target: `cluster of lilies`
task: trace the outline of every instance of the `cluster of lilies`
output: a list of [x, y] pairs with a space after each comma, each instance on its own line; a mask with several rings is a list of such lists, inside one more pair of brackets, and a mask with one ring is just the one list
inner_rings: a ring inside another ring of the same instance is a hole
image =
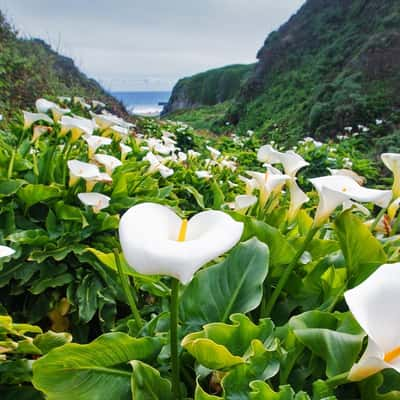
[[[190, 220], [182, 219], [168, 207], [153, 203], [141, 203], [126, 211], [120, 221], [119, 233], [122, 250], [129, 265], [141, 274], [154, 274], [170, 276], [185, 286], [191, 281], [195, 273], [208, 262], [228, 251], [239, 242], [243, 232], [243, 223], [235, 221], [231, 216], [221, 210], [208, 210], [193, 216]], [[101, 102], [95, 102], [91, 105], [80, 98], [69, 99], [61, 98], [62, 103], [76, 102], [89, 111], [92, 119], [73, 115], [70, 109], [41, 98], [36, 103], [37, 113], [24, 112], [24, 126], [27, 130], [39, 121], [52, 125], [60, 124], [60, 137], [69, 136], [68, 144], [72, 145], [83, 139], [87, 147], [87, 156], [86, 160], [68, 159], [69, 185], [73, 186], [81, 179], [86, 182], [86, 192], [78, 194], [80, 201], [97, 212], [109, 206], [110, 198], [104, 194], [92, 192], [97, 182], [112, 184], [114, 171], [126, 161], [133, 150], [127, 143], [133, 136], [135, 125], [107, 112], [96, 114], [90, 110], [105, 108]], [[369, 337], [368, 347], [360, 360], [347, 375], [350, 380], [360, 380], [385, 368], [394, 368], [400, 372], [400, 314], [395, 306], [400, 288], [400, 264], [388, 264], [381, 267], [361, 284], [345, 293], [345, 298], [351, 311]], [[363, 203], [376, 205], [382, 210], [375, 219], [369, 222], [371, 229], [377, 229], [389, 219], [393, 223], [400, 205], [400, 154], [388, 153], [382, 155], [382, 161], [393, 173], [395, 180], [391, 191], [363, 187], [364, 179], [349, 169], [330, 170], [331, 175], [309, 179], [319, 197], [312, 228], [313, 235], [325, 223], [338, 207], [369, 213]], [[278, 151], [269, 144], [258, 149], [257, 158], [265, 167], [264, 171], [247, 171], [238, 177], [245, 185], [245, 193], [236, 195], [234, 203], [227, 205], [243, 214], [257, 204], [259, 209], [269, 212], [277, 207], [285, 187], [288, 191], [290, 200], [287, 216], [288, 224], [294, 223], [298, 212], [310, 199], [297, 182], [297, 173], [310, 164], [292, 150], [284, 152]], [[174, 174], [173, 163], [188, 165], [190, 160], [201, 159], [203, 168], [193, 172], [199, 179], [212, 180], [215, 169], [227, 169], [233, 172], [238, 168], [236, 160], [223, 156], [220, 151], [210, 146], [204, 149], [206, 156], [192, 149], [184, 152], [177, 146], [176, 135], [165, 130], [160, 138], [146, 137], [135, 133], [135, 144], [146, 153], [141, 160], [149, 162], [147, 174], [159, 173], [166, 180]], [[271, 309], [284, 286], [297, 259], [288, 268], [288, 272], [272, 294], [270, 303], [267, 308]], [[48, 128], [37, 124], [33, 129], [33, 141], [38, 141]], [[6, 246], [0, 246], [0, 258], [11, 257], [15, 251]], [[116, 144], [119, 148], [120, 158], [105, 153], [105, 149]], [[282, 165], [283, 171], [279, 170], [275, 165]]]

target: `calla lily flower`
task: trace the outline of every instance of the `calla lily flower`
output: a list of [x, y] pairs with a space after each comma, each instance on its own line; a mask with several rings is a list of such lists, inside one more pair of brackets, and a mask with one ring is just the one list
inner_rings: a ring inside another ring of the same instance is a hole
[[121, 161], [115, 157], [108, 155], [100, 154], [96, 154], [94, 158], [99, 163], [105, 167], [106, 169], [107, 174], [112, 175], [113, 171], [118, 167], [122, 165]]
[[370, 202], [382, 208], [386, 208], [389, 204], [392, 197], [392, 192], [389, 190], [385, 190], [369, 189], [361, 186], [353, 179], [347, 176], [326, 176], [310, 179], [310, 181], [319, 193], [320, 201], [316, 213], [314, 221], [315, 226], [320, 226], [326, 221], [336, 208], [347, 200], [354, 200], [358, 202]]
[[360, 185], [364, 185], [366, 181], [365, 177], [359, 175], [355, 172], [351, 170], [347, 169], [332, 169], [328, 168], [329, 172], [334, 176], [336, 175], [343, 176], [347, 176], [353, 179]]
[[365, 352], [357, 364], [354, 365], [350, 371], [348, 379], [354, 381], [358, 381], [366, 378], [386, 368], [393, 368], [400, 373], [400, 314], [398, 308], [398, 298], [400, 290], [400, 263], [383, 265], [358, 286], [345, 292], [344, 296], [350, 310], [360, 325], [368, 336], [368, 344]]
[[187, 152], [187, 154], [190, 159], [194, 159], [200, 157], [201, 154], [198, 152], [191, 149], [190, 148]]
[[121, 137], [124, 137], [129, 135], [129, 130], [127, 127], [123, 127], [118, 125], [112, 125], [109, 129], [117, 139], [121, 139]]
[[270, 166], [269, 165], [266, 173], [262, 173], [254, 171], [246, 171], [246, 173], [252, 177], [257, 183], [257, 187], [260, 192], [260, 204], [263, 208], [272, 192], [279, 192], [287, 181], [291, 179], [291, 177], [287, 175], [283, 174], [278, 170]]
[[396, 198], [400, 197], [400, 153], [385, 153], [381, 155], [381, 158], [386, 167], [392, 171], [394, 179], [393, 185], [392, 189], [394, 197]]
[[198, 170], [200, 171], [195, 171], [195, 175], [200, 179], [207, 179], [207, 180], [212, 178], [213, 176], [209, 171], [203, 170]]
[[132, 152], [132, 148], [129, 146], [122, 143], [120, 143], [121, 158], [121, 161], [124, 161], [126, 158], [127, 154], [131, 153]]
[[291, 150], [284, 153], [280, 152], [276, 150], [270, 145], [265, 145], [258, 150], [257, 157], [260, 162], [265, 162], [270, 164], [274, 164], [278, 163], [282, 164], [284, 168], [285, 174], [291, 177], [295, 177], [298, 171], [302, 168], [310, 164], [299, 155]]
[[303, 204], [307, 203], [309, 200], [309, 198], [297, 184], [296, 178], [292, 178], [294, 179], [289, 180], [287, 184], [289, 188], [290, 194], [290, 204], [288, 212], [288, 218], [289, 222], [293, 221]]
[[240, 180], [245, 183], [246, 187], [246, 193], [247, 195], [251, 195], [257, 187], [257, 181], [253, 178], [250, 179], [241, 175], [238, 176], [239, 180]]
[[73, 143], [77, 141], [80, 137], [80, 136], [84, 134], [88, 136], [92, 135], [93, 131], [95, 127], [92, 120], [87, 119], [82, 117], [75, 117], [63, 116], [61, 119], [61, 137], [68, 133], [66, 132], [71, 132], [71, 142]]
[[42, 135], [47, 133], [51, 131], [53, 129], [47, 126], [35, 126], [33, 129], [32, 142], [35, 143]]
[[107, 196], [99, 193], [94, 193], [90, 192], [88, 193], [79, 193], [78, 196], [79, 200], [85, 205], [93, 207], [93, 212], [97, 213], [103, 209], [108, 207], [110, 202], [110, 197]]
[[92, 100], [92, 104], [94, 108], [105, 108], [106, 106], [106, 104], [100, 101], [94, 100]]
[[35, 113], [24, 111], [23, 110], [24, 122], [24, 129], [27, 129], [31, 127], [33, 123], [37, 122], [38, 121], [44, 121], [50, 123], [48, 124], [53, 124], [53, 120], [46, 114], [42, 113]]
[[100, 175], [100, 169], [95, 165], [87, 163], [77, 160], [69, 160], [67, 163], [70, 173], [70, 180], [69, 185], [72, 186], [81, 178], [87, 181], [93, 180]]
[[149, 168], [148, 173], [153, 174], [151, 173], [159, 172], [163, 178], [167, 178], [172, 175], [173, 175], [174, 171], [174, 170], [162, 164], [160, 156], [155, 156], [152, 152], [148, 152], [144, 158], [142, 160], [147, 161], [151, 164]]
[[38, 99], [35, 104], [36, 108], [39, 113], [46, 113], [50, 110], [52, 113], [53, 117], [55, 121], [59, 121], [63, 115], [68, 113], [72, 110], [68, 109], [64, 109], [60, 107], [55, 103], [47, 100], [45, 99]]
[[221, 155], [221, 152], [218, 150], [210, 146], [206, 146], [206, 148], [210, 151], [212, 159], [215, 160]]
[[0, 259], [6, 257], [8, 257], [14, 254], [15, 252], [15, 250], [7, 246], [0, 245]]
[[234, 220], [228, 215], [220, 211], [207, 211], [197, 214], [188, 221], [180, 218], [169, 208], [158, 204], [144, 203], [135, 206], [128, 210], [121, 218], [119, 229], [120, 241], [124, 255], [129, 265], [140, 273], [148, 275], [168, 275], [176, 278], [184, 284], [188, 284], [192, 279], [195, 272], [208, 262], [223, 254], [237, 244], [243, 232], [243, 224]]
[[244, 212], [249, 208], [255, 204], [257, 203], [257, 198], [256, 196], [248, 195], [239, 195], [235, 197], [234, 208], [235, 210], [240, 212]]
[[83, 137], [86, 142], [88, 146], [88, 155], [89, 159], [92, 159], [95, 153], [99, 147], [103, 146], [107, 146], [111, 144], [113, 139], [109, 138], [105, 138], [100, 136], [92, 135], [86, 135]]

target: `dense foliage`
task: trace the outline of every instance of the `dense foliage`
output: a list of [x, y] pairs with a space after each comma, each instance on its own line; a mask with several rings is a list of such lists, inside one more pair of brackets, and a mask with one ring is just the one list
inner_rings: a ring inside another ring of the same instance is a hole
[[[398, 51], [400, 42], [400, 3], [396, 0], [373, 1], [365, 0], [346, 1], [308, 0], [294, 17], [275, 32], [271, 33], [258, 53], [258, 62], [223, 117], [219, 113], [197, 110], [184, 112], [184, 120], [195, 121], [198, 128], [207, 128], [211, 125], [215, 132], [230, 132], [233, 125], [237, 133], [245, 133], [249, 128], [264, 138], [268, 134], [270, 139], [293, 144], [299, 139], [312, 133], [315, 137], [322, 138], [332, 137], [343, 132], [344, 128], [350, 126], [357, 130], [357, 125], [370, 125], [377, 119], [385, 119], [388, 123], [384, 132], [377, 132], [372, 138], [374, 142], [372, 149], [382, 141], [398, 145], [400, 96], [400, 56]], [[192, 102], [202, 104], [201, 97], [195, 96]], [[271, 131], [278, 127], [279, 133], [271, 137]], [[210, 115], [214, 120], [214, 124], [210, 124]], [[176, 97], [180, 96], [176, 87]]]
[[0, 10], [0, 108], [3, 114], [12, 112], [16, 109], [27, 107], [35, 102], [37, 97], [44, 96], [50, 96], [54, 97], [62, 93], [66, 96], [82, 96], [99, 100], [107, 103], [111, 110], [120, 114], [126, 113], [123, 106], [116, 100], [102, 89], [100, 85], [94, 80], [89, 78], [77, 69], [72, 59], [62, 56], [53, 50], [44, 41], [37, 39], [27, 39], [19, 37], [14, 29], [9, 24]]
[[[179, 337], [180, 389], [182, 396], [199, 400], [224, 399], [396, 399], [400, 394], [400, 375], [390, 368], [354, 383], [348, 381], [348, 372], [360, 357], [366, 344], [366, 334], [346, 306], [343, 295], [349, 289], [355, 288], [384, 262], [399, 262], [397, 203], [378, 214], [376, 197], [363, 197], [364, 189], [355, 182], [389, 189], [392, 178], [381, 179], [378, 170], [384, 167], [362, 158], [356, 147], [360, 136], [348, 134], [336, 142], [320, 143], [308, 137], [295, 145], [296, 155], [263, 147], [271, 163], [281, 162], [287, 156], [301, 162], [302, 171], [284, 164], [284, 171], [262, 166], [262, 144], [254, 134], [217, 138], [196, 135], [193, 129], [182, 123], [141, 119], [135, 126], [109, 114], [91, 114], [81, 103], [65, 100], [61, 108], [44, 100], [37, 103], [39, 114], [17, 114], [10, 124], [3, 123], [0, 134], [0, 243], [15, 250], [0, 259], [0, 391], [2, 399], [177, 399], [177, 386], [172, 387], [170, 333], [171, 292], [179, 295], [178, 333]], [[229, 252], [203, 267], [187, 285], [176, 286], [172, 277], [141, 274], [129, 266], [121, 251], [117, 232], [121, 215], [135, 205], [147, 202], [165, 204], [185, 219], [207, 209], [221, 210], [244, 225], [240, 243]], [[350, 179], [350, 186], [329, 195], [366, 202], [363, 209], [355, 202], [321, 219], [318, 195], [312, 188], [309, 178], [328, 174], [330, 169], [340, 182]], [[309, 200], [293, 213], [293, 188], [296, 183], [308, 192]], [[383, 190], [371, 192], [389, 200], [393, 193]]]

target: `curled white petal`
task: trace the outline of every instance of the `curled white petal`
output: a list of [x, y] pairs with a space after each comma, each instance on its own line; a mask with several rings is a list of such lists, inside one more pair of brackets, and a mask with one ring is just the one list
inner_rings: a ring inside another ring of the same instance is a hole
[[1, 245], [0, 246], [0, 259], [6, 257], [8, 257], [14, 254], [15, 252], [15, 250], [7, 246]]
[[182, 221], [174, 212], [167, 207], [151, 203], [144, 203], [133, 207], [126, 212], [121, 219], [119, 231], [121, 244], [125, 258], [129, 264], [139, 272], [145, 274], [159, 274], [173, 276], [186, 285], [192, 278], [195, 272], [205, 264], [232, 248], [240, 239], [243, 229], [243, 224], [235, 221], [225, 213], [218, 211], [206, 211], [196, 215], [188, 221], [186, 239], [182, 242], [177, 241]]

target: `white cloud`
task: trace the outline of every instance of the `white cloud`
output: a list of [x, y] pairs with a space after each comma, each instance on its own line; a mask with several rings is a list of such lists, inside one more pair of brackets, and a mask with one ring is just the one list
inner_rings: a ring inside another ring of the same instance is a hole
[[115, 0], [111, 2], [107, 0], [74, 0], [54, 2], [49, 0], [0, 0], [0, 7], [23, 34], [44, 39], [61, 52], [73, 58], [86, 73], [102, 82], [107, 88], [115, 90], [151, 90], [170, 89], [178, 79], [207, 69], [234, 63], [254, 63], [256, 54], [270, 31], [279, 27], [297, 10], [304, 0], [243, 0], [205, 0], [199, 1], [177, 0]]

